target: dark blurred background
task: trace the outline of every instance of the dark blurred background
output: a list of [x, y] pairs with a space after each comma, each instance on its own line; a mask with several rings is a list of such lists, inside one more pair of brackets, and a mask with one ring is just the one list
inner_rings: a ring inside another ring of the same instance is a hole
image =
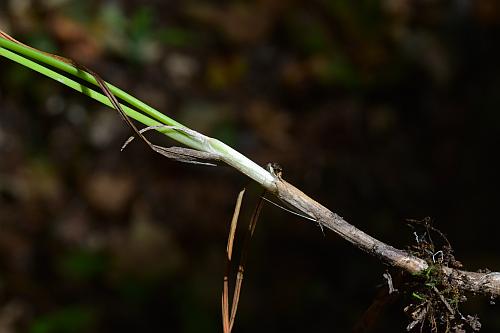
[[[429, 217], [448, 237], [465, 268], [500, 270], [498, 205], [500, 181], [497, 151], [500, 140], [500, 3], [494, 0], [412, 1], [395, 0], [363, 1], [159, 1], [1, 0], [0, 27], [26, 44], [71, 58], [96, 70], [106, 79], [194, 129], [223, 140], [262, 165], [273, 160], [284, 166], [284, 177], [367, 233], [402, 249], [414, 243], [412, 231], [404, 219]], [[227, 231], [237, 193], [243, 187], [248, 187], [242, 218], [248, 218], [260, 194], [258, 187], [228, 167], [211, 168], [180, 164], [158, 156], [136, 141], [121, 153], [120, 146], [131, 133], [115, 112], [73, 91], [5, 59], [0, 59], [0, 332], [221, 332], [220, 303]], [[325, 237], [315, 225], [267, 204], [252, 242], [235, 332], [348, 332], [355, 325], [382, 285], [385, 266], [327, 231]], [[480, 315], [485, 333], [500, 331], [499, 307], [486, 298], [471, 296], [462, 311]], [[402, 332], [407, 325], [402, 298], [387, 308], [374, 332]], [[159, 144], [172, 145], [166, 137], [152, 135]]]

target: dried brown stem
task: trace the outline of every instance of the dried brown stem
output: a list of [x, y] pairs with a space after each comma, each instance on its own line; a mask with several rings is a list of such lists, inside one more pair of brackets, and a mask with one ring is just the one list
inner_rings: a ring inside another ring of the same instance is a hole
[[[411, 274], [417, 274], [421, 273], [429, 267], [428, 263], [424, 260], [412, 255], [405, 251], [393, 247], [380, 241], [360, 230], [346, 221], [342, 217], [326, 208], [280, 177], [276, 177], [275, 184], [275, 188], [271, 190], [277, 197], [315, 219], [320, 225], [331, 230], [358, 248], [365, 252], [378, 258], [387, 265], [401, 269]], [[458, 287], [462, 290], [478, 293], [491, 296], [500, 296], [500, 272], [482, 273], [472, 272], [446, 267], [442, 267], [443, 274]]]

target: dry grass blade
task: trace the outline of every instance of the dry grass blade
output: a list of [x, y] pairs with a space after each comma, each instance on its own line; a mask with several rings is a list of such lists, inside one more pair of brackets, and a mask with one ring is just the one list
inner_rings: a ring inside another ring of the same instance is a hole
[[232, 253], [234, 241], [234, 238], [238, 221], [239, 215], [241, 209], [241, 205], [245, 189], [243, 189], [238, 196], [231, 223], [230, 228], [226, 250], [227, 255], [226, 264], [226, 271], [224, 277], [223, 287], [222, 302], [222, 308], [223, 330], [224, 333], [228, 333], [231, 332], [232, 325], [230, 325], [229, 304], [229, 275], [232, 257]]
[[[158, 125], [156, 126], [149, 126], [140, 130], [139, 131], [140, 134], [142, 134], [146, 132], [151, 130], [166, 129], [174, 129], [178, 128], [176, 126]], [[121, 149], [122, 152], [135, 138], [135, 136], [130, 136], [122, 146]]]
[[259, 218], [263, 205], [262, 195], [252, 215], [245, 237], [244, 241], [237, 275], [236, 280], [231, 307], [231, 315], [229, 323], [229, 328], [231, 332], [235, 319], [241, 291], [244, 275], [244, 270], [248, 253], [250, 241], [253, 236], [257, 222]]
[[188, 148], [179, 147], [175, 146], [171, 147], [165, 147], [152, 144], [154, 145], [150, 146], [152, 150], [168, 158], [181, 162], [195, 164], [199, 165], [214, 166], [218, 165], [210, 162], [204, 162], [210, 160], [219, 160], [214, 154], [196, 150]]
[[240, 211], [241, 209], [241, 205], [245, 189], [243, 189], [239, 194], [237, 200], [231, 223], [229, 235], [228, 240], [227, 249], [226, 247], [228, 261], [231, 261], [232, 257], [232, 252], [234, 241], [234, 237], [236, 230], [238, 220]]
[[[85, 68], [89, 73], [93, 75], [101, 89], [111, 102], [113, 106], [119, 113], [123, 119], [136, 135], [154, 151], [168, 158], [181, 162], [203, 165], [216, 166], [213, 163], [203, 162], [203, 160], [214, 160], [218, 159], [218, 155], [192, 149], [179, 147], [165, 147], [153, 144], [144, 136], [143, 132], [144, 132], [151, 128], [147, 128], [143, 131], [138, 129], [123, 110], [120, 104], [103, 79], [95, 73]], [[131, 140], [129, 138], [122, 148], [123, 149]]]
[[[149, 146], [156, 152], [167, 157], [181, 162], [212, 166], [216, 166], [216, 164], [203, 161], [219, 161], [220, 157], [218, 154], [187, 148], [172, 146], [174, 147], [164, 147], [156, 145]], [[151, 130], [158, 130], [163, 129], [174, 130], [191, 135], [191, 131], [189, 132], [185, 129], [176, 126], [160, 125], [155, 126], [150, 126], [139, 130], [140, 135]], [[135, 138], [135, 136], [130, 136], [121, 147], [122, 152]]]
[[263, 204], [262, 197], [259, 201], [252, 215], [248, 228], [246, 232], [241, 254], [231, 305], [229, 308], [229, 276], [231, 265], [234, 242], [234, 238], [236, 231], [237, 224], [243, 196], [245, 190], [243, 189], [239, 194], [237, 200], [231, 223], [226, 251], [227, 252], [226, 271], [224, 277], [222, 300], [222, 308], [223, 330], [224, 333], [230, 333], [234, 325], [236, 315], [244, 276], [244, 271], [249, 245], [255, 229]]
[[112, 104], [115, 110], [119, 113], [122, 118], [126, 123], [139, 138], [144, 142], [154, 151], [168, 158], [183, 162], [189, 163], [200, 164], [206, 164], [206, 163], [198, 161], [198, 157], [196, 157], [189, 153], [187, 148], [182, 152], [178, 151], [174, 151], [169, 148], [153, 144], [144, 136], [143, 131], [138, 130], [138, 129], [132, 121], [126, 114], [123, 110], [120, 104], [114, 94], [110, 90], [105, 81], [98, 75], [92, 71], [87, 69], [88, 68], [83, 67], [86, 71], [93, 75], [102, 91], [108, 98]]

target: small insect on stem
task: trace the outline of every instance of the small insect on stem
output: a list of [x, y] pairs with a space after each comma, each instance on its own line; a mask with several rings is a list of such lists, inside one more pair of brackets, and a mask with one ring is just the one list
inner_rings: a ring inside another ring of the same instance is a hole
[[274, 162], [271, 162], [266, 165], [266, 168], [272, 175], [281, 180], [282, 179], [283, 169], [278, 163]]
[[[319, 223], [317, 219], [313, 218], [302, 212], [297, 212], [294, 208], [290, 209], [287, 208], [268, 199], [263, 195], [262, 198], [263, 199], [268, 202], [292, 214], [302, 217], [302, 218], [316, 222], [320, 228], [324, 236], [324, 233], [323, 226]], [[278, 163], [274, 162], [269, 162], [271, 163], [267, 163], [266, 168], [274, 177], [281, 181], [283, 181], [282, 177], [283, 173], [283, 169]]]

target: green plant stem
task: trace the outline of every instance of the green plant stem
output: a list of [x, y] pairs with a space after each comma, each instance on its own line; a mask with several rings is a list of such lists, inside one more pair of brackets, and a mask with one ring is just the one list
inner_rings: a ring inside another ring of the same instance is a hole
[[[5, 57], [24, 66], [44, 75], [92, 98], [110, 107], [113, 107], [110, 101], [106, 96], [63, 75], [37, 63], [10, 51], [0, 47], [0, 55]], [[174, 130], [164, 130], [160, 129], [161, 132], [175, 140], [180, 142], [195, 149], [202, 149], [202, 146], [198, 142], [183, 134]], [[154, 126], [163, 125], [158, 121], [153, 119], [125, 105], [121, 104], [122, 107], [128, 116], [142, 123], [147, 126]]]
[[[93, 75], [77, 68], [63, 61], [57, 59], [49, 55], [34, 49], [0, 37], [0, 46], [38, 62], [58, 69], [69, 74], [77, 77], [96, 86], [99, 86]], [[164, 124], [171, 126], [184, 127], [185, 126], [148, 105], [117, 87], [111, 84], [107, 83], [110, 90], [116, 97], [126, 102], [138, 110], [140, 110]]]
[[[40, 51], [13, 42], [0, 37], [0, 55], [42, 74], [94, 99], [108, 106], [113, 107], [109, 99], [104, 95], [66, 76], [51, 69], [44, 65], [52, 66], [97, 86], [98, 84], [93, 75], [75, 67], [68, 63], [56, 59]], [[222, 160], [257, 182], [270, 191], [275, 188], [275, 179], [269, 172], [248, 158], [219, 140], [198, 134], [205, 139], [201, 143], [199, 138], [174, 129], [160, 129], [158, 131], [183, 144], [194, 149], [219, 154]], [[127, 115], [147, 126], [153, 126], [164, 125], [190, 129], [176, 121], [170, 118], [120, 89], [106, 82], [113, 94], [137, 109], [135, 110], [125, 105], [120, 104]], [[36, 62], [27, 58], [39, 61]], [[146, 113], [141, 113], [136, 110]]]

